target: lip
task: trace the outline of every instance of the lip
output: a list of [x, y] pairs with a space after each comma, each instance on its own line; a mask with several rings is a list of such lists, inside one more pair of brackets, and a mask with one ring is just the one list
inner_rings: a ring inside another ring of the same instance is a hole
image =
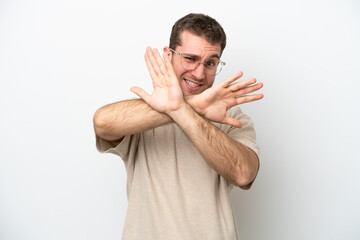
[[[183, 79], [186, 85], [190, 90], [195, 91], [199, 89], [203, 84], [197, 82], [192, 80], [190, 80], [186, 78]], [[195, 84], [198, 86], [192, 86], [187, 82], [190, 82]]]

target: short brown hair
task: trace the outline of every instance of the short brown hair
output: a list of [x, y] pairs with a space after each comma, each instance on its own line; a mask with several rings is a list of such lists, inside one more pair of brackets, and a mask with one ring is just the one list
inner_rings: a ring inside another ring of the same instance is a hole
[[221, 54], [226, 46], [226, 35], [223, 29], [219, 23], [214, 19], [209, 16], [202, 14], [197, 14], [191, 13], [181, 18], [176, 22], [172, 28], [169, 47], [173, 49], [182, 44], [180, 37], [182, 32], [186, 30], [198, 36], [204, 37], [209, 43], [214, 44], [220, 44], [221, 48]]

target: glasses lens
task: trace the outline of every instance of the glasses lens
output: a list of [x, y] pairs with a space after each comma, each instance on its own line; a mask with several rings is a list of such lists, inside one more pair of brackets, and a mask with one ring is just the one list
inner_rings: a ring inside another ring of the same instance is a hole
[[184, 55], [181, 58], [181, 62], [184, 69], [188, 70], [192, 70], [196, 69], [196, 68], [199, 64], [196, 60], [196, 59], [190, 56]]
[[215, 66], [207, 68], [205, 70], [208, 74], [214, 76], [220, 73], [222, 69], [223, 64], [221, 62], [217, 62], [219, 63]]
[[198, 60], [191, 56], [186, 55], [182, 55], [184, 56], [181, 56], [181, 63], [183, 68], [187, 70], [195, 70], [200, 64], [204, 64], [205, 69], [204, 67], [206, 73], [210, 75], [216, 75], [222, 70], [223, 62], [219, 61], [216, 62], [208, 61], [204, 63], [199, 62]]
[[219, 74], [221, 72], [223, 64], [221, 63], [223, 62], [219, 62], [219, 64], [217, 66], [215, 75]]

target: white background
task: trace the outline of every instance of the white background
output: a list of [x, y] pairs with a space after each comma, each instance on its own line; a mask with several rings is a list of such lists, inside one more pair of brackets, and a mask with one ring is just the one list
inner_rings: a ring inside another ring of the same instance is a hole
[[360, 65], [360, 1], [343, 0], [331, 1], [218, 1], [153, 1], [77, 0], [54, 1], [38, 0], [0, 0], [0, 240], [57, 239], [120, 239], [127, 207], [125, 170], [121, 159], [111, 154], [101, 154], [96, 151], [91, 117], [97, 108], [111, 102], [136, 97], [128, 89], [136, 84], [151, 92], [152, 86], [143, 58], [146, 46], [150, 45], [162, 49], [168, 42], [171, 27], [176, 20], [190, 12], [202, 12], [214, 17], [221, 23], [228, 35], [228, 44], [222, 59], [228, 63], [216, 82], [243, 70], [245, 78], [255, 77], [264, 83], [263, 93], [265, 97], [262, 101], [244, 105], [243, 109], [255, 122], [261, 154], [261, 168], [254, 186], [250, 191], [234, 190], [232, 196], [241, 239], [274, 239], [278, 240], [299, 239], [360, 239], [360, 167], [358, 154], [360, 131], [359, 97]]

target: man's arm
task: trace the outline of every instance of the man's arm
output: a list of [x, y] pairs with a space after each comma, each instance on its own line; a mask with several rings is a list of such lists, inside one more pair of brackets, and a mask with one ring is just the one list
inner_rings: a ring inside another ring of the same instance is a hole
[[169, 112], [169, 115], [183, 130], [209, 165], [219, 174], [233, 184], [243, 188], [248, 189], [255, 178], [259, 167], [259, 161], [257, 155], [250, 149], [244, 145], [236, 141], [225, 134], [215, 126], [197, 114], [190, 105], [186, 104], [174, 112]]
[[124, 136], [139, 133], [165, 124], [173, 121], [168, 115], [156, 111], [141, 99], [134, 99], [132, 100], [127, 100], [114, 103], [105, 106], [97, 110], [93, 118], [94, 124], [94, 129], [97, 137], [109, 141], [117, 141], [123, 138]]

